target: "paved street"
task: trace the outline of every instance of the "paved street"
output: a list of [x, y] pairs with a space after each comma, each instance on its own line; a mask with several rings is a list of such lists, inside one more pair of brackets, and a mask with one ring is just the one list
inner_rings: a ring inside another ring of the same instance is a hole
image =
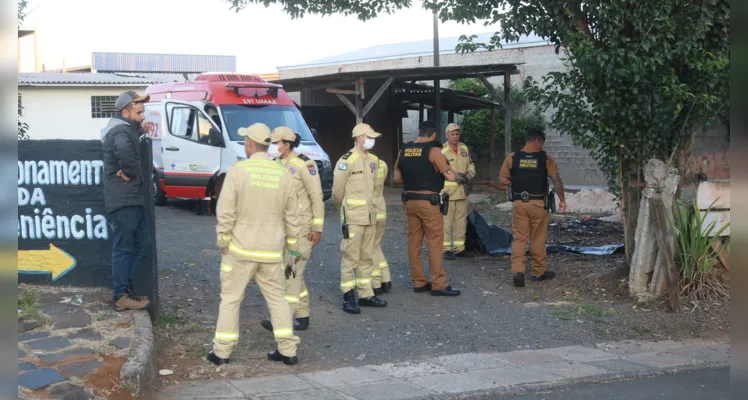
[[[266, 362], [264, 355], [275, 347], [272, 335], [259, 326], [259, 321], [267, 317], [265, 302], [255, 284], [250, 284], [242, 307], [240, 340], [232, 358], [231, 368], [225, 374], [235, 379], [301, 372], [322, 371], [345, 367], [416, 361], [453, 354], [506, 352], [576, 345], [593, 346], [626, 339], [659, 340], [725, 336], [721, 318], [715, 322], [715, 313], [730, 313], [722, 307], [680, 316], [665, 312], [656, 305], [645, 308], [634, 308], [626, 289], [616, 280], [600, 288], [585, 280], [584, 275], [615, 265], [617, 256], [587, 256], [571, 254], [549, 254], [549, 265], [559, 273], [558, 279], [540, 284], [529, 282], [527, 288], [517, 289], [511, 285], [508, 256], [501, 256], [447, 261], [445, 265], [451, 285], [464, 291], [461, 297], [441, 298], [412, 292], [407, 259], [406, 225], [402, 205], [397, 203], [396, 196], [390, 196], [387, 231], [383, 247], [393, 274], [394, 292], [381, 296], [390, 303], [386, 309], [363, 309], [361, 315], [349, 315], [341, 311], [341, 293], [339, 288], [340, 232], [338, 213], [328, 200], [322, 244], [313, 250], [306, 274], [311, 300], [311, 328], [300, 333], [299, 364], [292, 369]], [[169, 205], [157, 208], [157, 227], [162, 321], [157, 324], [156, 336], [158, 341], [160, 368], [173, 369], [174, 375], [160, 379], [163, 385], [182, 383], [188, 380], [222, 378], [204, 360], [213, 337], [219, 300], [219, 252], [215, 245], [215, 217], [195, 216], [192, 202], [170, 201]]]
[[[635, 399], [682, 398], [676, 394], [686, 392], [684, 388], [673, 391], [672, 395], [663, 397], [676, 383], [688, 381], [692, 388], [691, 395], [699, 393], [705, 397], [682, 397], [688, 399], [710, 399], [726, 398], [710, 394], [726, 394], [729, 390], [729, 382], [725, 385], [724, 373], [717, 376], [722, 382], [717, 382], [710, 376], [698, 379], [687, 374], [666, 379], [642, 380], [643, 389], [638, 389], [637, 381], [560, 389], [565, 385], [576, 383], [592, 383], [649, 376], [659, 373], [697, 366], [724, 366], [729, 364], [729, 343], [697, 341], [678, 342], [665, 341], [656, 343], [642, 342], [620, 342], [597, 348], [574, 346], [551, 349], [479, 354], [473, 353], [437, 357], [427, 361], [350, 367], [321, 372], [286, 374], [273, 377], [238, 380], [218, 380], [169, 386], [158, 395], [159, 400], [197, 399], [268, 399], [375, 400], [436, 398], [440, 399], [469, 398], [497, 399], [520, 392], [550, 391], [550, 396], [531, 394], [518, 399], [537, 399], [600, 398]], [[611, 385], [624, 386], [620, 390]]]

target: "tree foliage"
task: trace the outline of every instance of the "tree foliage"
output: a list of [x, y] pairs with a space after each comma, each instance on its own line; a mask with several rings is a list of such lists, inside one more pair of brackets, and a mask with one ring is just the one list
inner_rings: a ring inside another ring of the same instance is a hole
[[[23, 114], [23, 108], [21, 104], [21, 97], [19, 94], [18, 99], [18, 140], [27, 139], [29, 138], [27, 133], [28, 127], [27, 123], [22, 122], [21, 118]], [[26, 15], [26, 9], [28, 5], [27, 0], [18, 0], [18, 27], [20, 27], [24, 20]]]
[[[511, 91], [512, 119], [512, 150], [516, 150], [525, 143], [524, 132], [528, 127], [545, 128], [545, 122], [539, 108], [529, 103], [525, 92], [519, 87], [513, 87]], [[490, 141], [491, 109], [486, 109], [464, 112], [461, 126], [463, 131], [462, 140], [474, 147], [476, 155], [488, 156], [490, 152]], [[450, 82], [449, 88], [473, 93], [480, 96], [488, 96], [488, 90], [483, 83], [475, 79], [460, 79]], [[501, 107], [496, 110], [495, 121], [495, 143], [500, 144], [504, 143], [505, 131], [504, 126], [505, 110]], [[503, 93], [503, 86], [496, 88], [499, 93]]]

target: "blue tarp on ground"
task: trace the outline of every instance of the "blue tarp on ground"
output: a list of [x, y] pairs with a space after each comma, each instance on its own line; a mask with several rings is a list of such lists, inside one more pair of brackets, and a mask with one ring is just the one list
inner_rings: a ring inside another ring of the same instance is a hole
[[[513, 239], [513, 235], [500, 227], [488, 223], [484, 217], [474, 210], [468, 216], [468, 222], [466, 238], [466, 248], [480, 253], [492, 255], [511, 254], [511, 246]], [[547, 253], [560, 252], [566, 252], [590, 255], [611, 255], [624, 248], [623, 243], [619, 243], [602, 246], [574, 246], [566, 245], [546, 244]], [[529, 251], [529, 243], [526, 251]]]

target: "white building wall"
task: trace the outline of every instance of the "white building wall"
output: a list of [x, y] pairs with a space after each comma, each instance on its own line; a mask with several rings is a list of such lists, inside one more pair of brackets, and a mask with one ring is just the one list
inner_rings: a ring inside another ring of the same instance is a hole
[[52, 139], [69, 139], [82, 140], [99, 139], [101, 130], [108, 122], [109, 118], [92, 118], [91, 107], [91, 96], [117, 96], [127, 90], [133, 90], [142, 94], [145, 90], [145, 85], [136, 87], [19, 87], [18, 90], [21, 95], [22, 106], [24, 107], [22, 121], [29, 125], [28, 134], [30, 138], [35, 140]]

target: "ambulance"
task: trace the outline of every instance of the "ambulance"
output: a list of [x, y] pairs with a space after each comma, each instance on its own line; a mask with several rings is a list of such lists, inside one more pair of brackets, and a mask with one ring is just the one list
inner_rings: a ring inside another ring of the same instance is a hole
[[332, 195], [332, 170], [329, 157], [315, 140], [315, 136], [305, 122], [296, 104], [283, 89], [281, 85], [269, 83], [261, 77], [228, 73], [207, 73], [197, 76], [193, 81], [166, 83], [149, 86], [145, 93], [151, 97], [145, 107], [145, 120], [142, 125], [153, 144], [153, 169], [152, 174], [156, 205], [163, 205], [171, 198], [203, 200], [209, 198], [217, 199], [226, 172], [231, 165], [246, 158], [242, 136], [238, 135], [238, 129], [259, 122], [266, 124], [271, 130], [279, 126], [287, 126], [301, 136], [301, 144], [295, 151], [305, 155], [316, 162], [321, 179], [324, 201]]

